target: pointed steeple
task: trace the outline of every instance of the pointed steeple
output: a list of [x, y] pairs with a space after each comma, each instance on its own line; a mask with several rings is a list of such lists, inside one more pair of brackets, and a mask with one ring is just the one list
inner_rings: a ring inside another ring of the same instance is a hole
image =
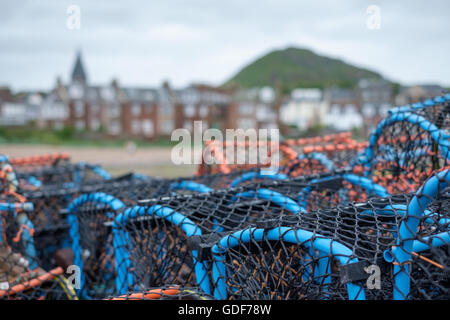
[[76, 83], [76, 82], [84, 84], [86, 84], [87, 80], [87, 78], [83, 65], [81, 57], [81, 52], [82, 51], [78, 50], [75, 64], [72, 73], [72, 83]]

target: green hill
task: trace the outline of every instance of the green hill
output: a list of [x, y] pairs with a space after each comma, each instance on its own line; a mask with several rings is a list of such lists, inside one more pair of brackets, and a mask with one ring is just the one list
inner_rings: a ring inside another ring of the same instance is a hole
[[360, 78], [381, 78], [381, 75], [373, 71], [353, 66], [340, 60], [318, 55], [309, 50], [291, 47], [286, 49], [273, 51], [258, 59], [244, 68], [228, 81], [225, 84], [225, 86], [236, 85], [246, 87], [274, 86], [278, 82], [282, 87], [283, 91], [287, 92], [294, 88], [307, 87], [312, 87], [323, 88], [331, 86], [336, 86], [347, 88], [355, 86]]

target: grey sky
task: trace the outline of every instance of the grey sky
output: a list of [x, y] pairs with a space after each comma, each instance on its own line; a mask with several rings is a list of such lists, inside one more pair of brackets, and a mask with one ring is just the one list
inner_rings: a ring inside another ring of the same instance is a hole
[[[58, 74], [67, 82], [73, 64], [76, 49], [81, 47], [90, 82], [96, 84], [109, 83], [114, 76], [124, 85], [157, 86], [166, 78], [175, 86], [183, 86], [193, 82], [220, 84], [238, 71], [240, 67], [271, 50], [292, 45], [309, 48], [321, 54], [341, 58], [345, 61], [379, 71], [387, 78], [407, 84], [432, 82], [450, 86], [450, 18], [450, 0], [404, 1], [344, 1], [322, 0], [309, 1], [293, 0], [232, 0], [222, 1], [200, 0], [117, 1], [97, 0], [93, 1], [69, 0], [20, 0], [14, 1], [0, 0], [0, 85], [10, 85], [14, 90], [33, 89], [50, 89], [53, 85]], [[378, 5], [381, 10], [381, 30], [369, 30], [366, 26], [366, 10], [369, 5]], [[71, 30], [66, 27], [67, 7], [73, 3], [81, 8], [81, 30]]]

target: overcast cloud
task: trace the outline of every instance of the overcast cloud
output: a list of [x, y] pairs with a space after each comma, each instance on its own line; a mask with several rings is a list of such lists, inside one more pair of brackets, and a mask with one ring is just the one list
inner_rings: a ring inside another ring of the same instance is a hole
[[[0, 0], [0, 85], [10, 85], [14, 90], [33, 89], [49, 89], [54, 85], [56, 76], [60, 75], [64, 81], [68, 81], [77, 48], [81, 48], [90, 83], [106, 84], [116, 77], [122, 85], [156, 86], [166, 79], [176, 86], [183, 86], [193, 82], [203, 82], [218, 85], [228, 79], [243, 66], [271, 50], [294, 46], [309, 48], [318, 53], [339, 58], [351, 63], [373, 69], [383, 74], [386, 78], [406, 84], [421, 83], [438, 83], [450, 87], [450, 18], [450, 0], [406, 1], [344, 1], [322, 0], [309, 1], [293, 0], [229, 0], [225, 1], [191, 0], [141, 1], [133, 0], [116, 1], [98, 0], [92, 1], [70, 0], [20, 0], [14, 1]], [[381, 30], [369, 30], [366, 26], [366, 10], [369, 5], [378, 5], [381, 10]], [[73, 4], [81, 7], [81, 29], [72, 31], [66, 27], [67, 7]]]

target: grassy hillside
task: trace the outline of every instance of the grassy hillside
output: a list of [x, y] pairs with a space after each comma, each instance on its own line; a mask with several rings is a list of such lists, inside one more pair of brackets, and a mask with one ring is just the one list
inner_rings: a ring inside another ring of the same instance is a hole
[[307, 87], [315, 87], [322, 88], [332, 86], [337, 86], [346, 88], [354, 86], [360, 78], [364, 77], [371, 78], [381, 78], [381, 75], [373, 71], [353, 66], [340, 60], [318, 55], [309, 50], [291, 47], [283, 50], [277, 50], [267, 54], [245, 67], [229, 80], [225, 85], [237, 85], [245, 87], [257, 87], [269, 85], [273, 87], [277, 81], [285, 91], [289, 91], [294, 88]]

